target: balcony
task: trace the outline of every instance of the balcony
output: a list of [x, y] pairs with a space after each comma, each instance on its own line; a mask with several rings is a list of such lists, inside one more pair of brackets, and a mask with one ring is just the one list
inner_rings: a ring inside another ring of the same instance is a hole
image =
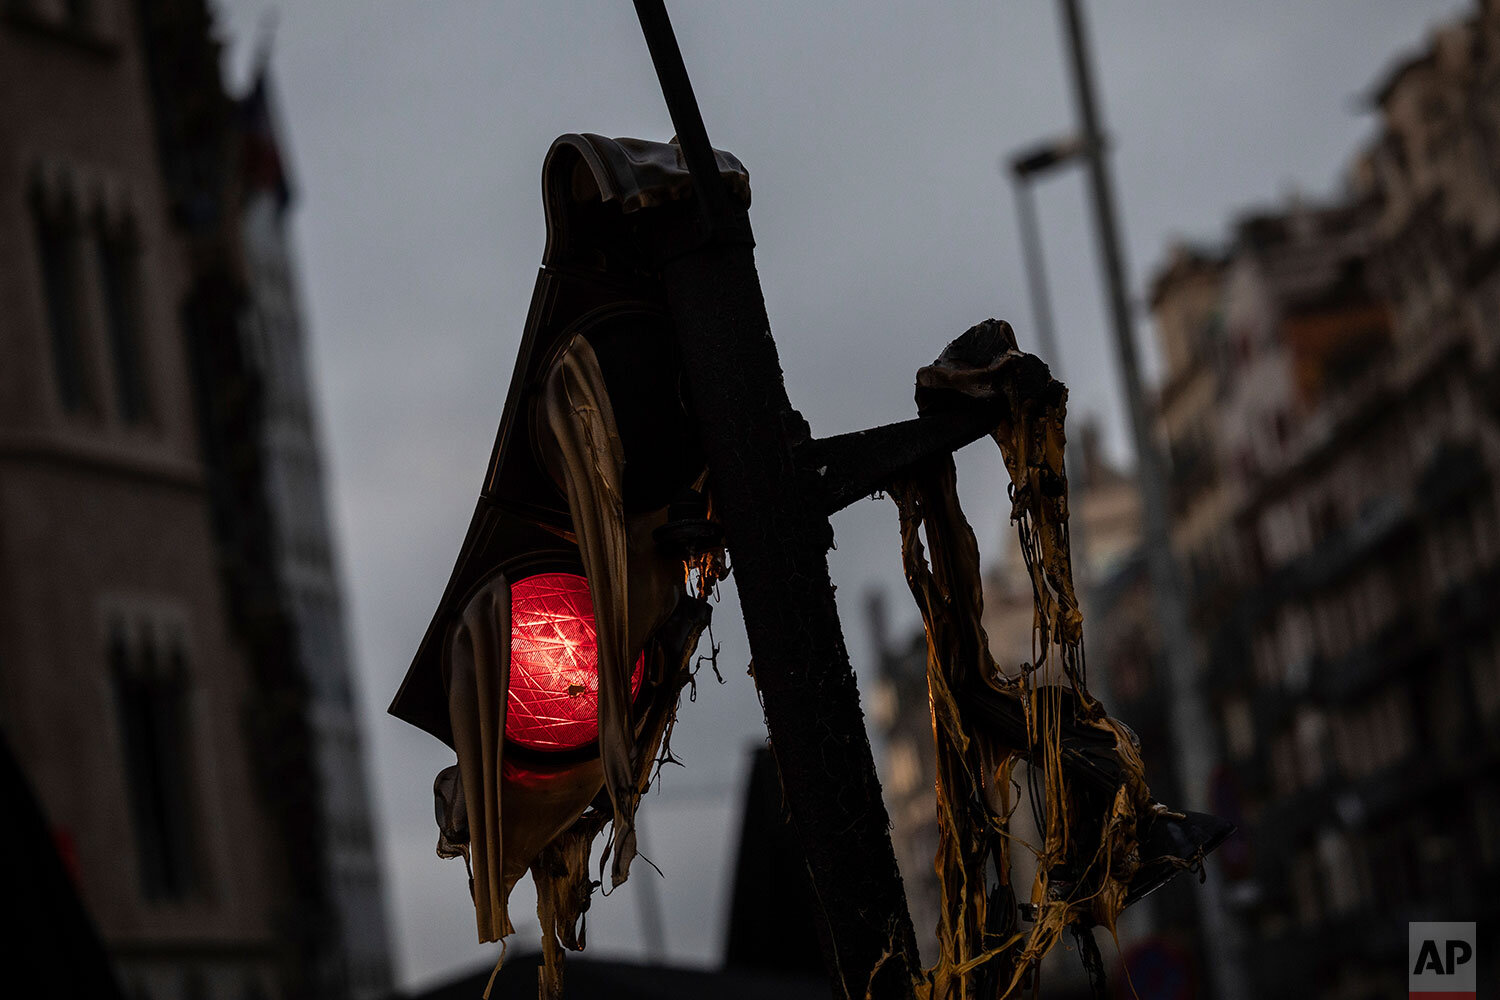
[[1370, 499], [1354, 520], [1289, 565], [1283, 583], [1287, 600], [1327, 586], [1357, 568], [1367, 559], [1379, 553], [1387, 544], [1415, 525], [1416, 506], [1405, 493], [1389, 493]]

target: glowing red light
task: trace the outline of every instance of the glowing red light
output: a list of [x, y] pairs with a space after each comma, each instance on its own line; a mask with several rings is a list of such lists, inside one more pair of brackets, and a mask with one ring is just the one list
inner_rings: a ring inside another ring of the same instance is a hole
[[[511, 586], [512, 634], [510, 676], [505, 732], [508, 739], [523, 746], [543, 750], [567, 750], [585, 746], [598, 738], [598, 667], [595, 618], [586, 578], [571, 573], [543, 573], [516, 581]], [[644, 655], [637, 659], [631, 679], [631, 698], [638, 693], [644, 670]]]

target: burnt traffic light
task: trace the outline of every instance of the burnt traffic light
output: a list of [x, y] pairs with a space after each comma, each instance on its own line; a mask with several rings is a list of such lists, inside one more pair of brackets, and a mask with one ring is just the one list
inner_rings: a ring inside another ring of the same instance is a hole
[[[560, 996], [560, 947], [582, 947], [577, 921], [590, 902], [589, 847], [612, 820], [613, 883], [628, 875], [634, 813], [709, 613], [704, 597], [724, 569], [717, 522], [732, 550], [755, 680], [788, 809], [806, 854], [829, 973], [849, 996], [968, 995], [972, 977], [1016, 987], [1068, 927], [1111, 926], [1122, 908], [1182, 870], [1198, 867], [1229, 829], [1211, 817], [1170, 811], [1150, 797], [1137, 741], [1086, 692], [1080, 615], [1072, 590], [1063, 448], [1065, 390], [999, 321], [978, 323], [917, 374], [917, 418], [820, 439], [789, 401], [755, 266], [744, 168], [711, 147], [661, 0], [634, 0], [681, 146], [567, 135], [555, 143], [542, 170], [549, 239], [482, 496], [450, 582], [391, 712], [447, 741], [459, 759], [437, 779], [439, 853], [468, 858], [481, 940], [508, 933], [507, 893], [528, 867], [536, 880], [544, 949], [543, 996]], [[940, 962], [922, 969], [828, 572], [829, 515], [880, 490], [898, 499], [904, 566], [929, 634], [928, 685], [939, 771]], [[1048, 651], [1020, 681], [1004, 677], [986, 653], [977, 549], [957, 499], [951, 451], [987, 435], [1000, 445], [1036, 601], [1033, 644]], [[1022, 760], [1043, 777], [1044, 856], [1028, 905], [1013, 898], [1007, 876], [1009, 767]]]
[[[691, 228], [691, 186], [676, 145], [568, 134], [554, 142], [542, 167], [547, 243], [511, 384], [480, 498], [447, 587], [390, 711], [453, 747], [458, 761], [435, 782], [441, 854], [468, 860], [480, 941], [497, 940], [511, 930], [506, 904], [512, 886], [529, 868], [536, 879], [548, 965], [554, 967], [558, 943], [579, 948], [577, 925], [593, 888], [586, 868], [593, 839], [612, 821], [613, 884], [625, 880], [634, 851], [633, 815], [672, 720], [698, 639], [709, 620], [708, 592], [723, 572], [722, 551], [705, 488], [705, 462], [686, 400], [677, 340], [653, 263]], [[748, 177], [736, 159], [720, 152], [716, 162], [733, 197], [748, 202]]]

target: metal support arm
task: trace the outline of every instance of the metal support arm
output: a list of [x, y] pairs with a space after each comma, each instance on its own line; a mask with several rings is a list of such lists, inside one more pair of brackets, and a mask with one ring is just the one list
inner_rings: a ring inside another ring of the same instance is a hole
[[981, 415], [944, 412], [823, 439], [809, 440], [793, 449], [798, 472], [810, 484], [815, 483], [825, 513], [830, 515], [885, 488], [904, 471], [969, 444], [993, 429], [994, 423]]
[[997, 364], [991, 394], [983, 399], [957, 393], [938, 394], [929, 390], [925, 397], [924, 413], [917, 418], [823, 439], [807, 440], [792, 446], [798, 474], [822, 497], [824, 514], [832, 514], [887, 487], [895, 478], [928, 460], [951, 453], [990, 433], [1009, 417], [1006, 388], [1015, 387], [1022, 395], [1051, 381], [1046, 365], [1034, 355], [1014, 353]]

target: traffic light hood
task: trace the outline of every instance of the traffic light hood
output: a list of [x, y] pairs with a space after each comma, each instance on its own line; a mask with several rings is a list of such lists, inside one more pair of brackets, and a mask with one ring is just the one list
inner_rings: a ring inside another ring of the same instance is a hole
[[[392, 704], [389, 713], [454, 746], [442, 667], [442, 637], [466, 598], [496, 566], [529, 553], [565, 559], [572, 528], [565, 490], [542, 456], [532, 433], [543, 379], [565, 343], [580, 333], [591, 342], [606, 382], [626, 453], [624, 506], [630, 512], [664, 508], [677, 490], [701, 475], [703, 460], [690, 419], [664, 411], [668, 402], [681, 409], [680, 367], [653, 262], [691, 207], [692, 184], [676, 144], [571, 133], [554, 141], [544, 161], [542, 180], [547, 239], [537, 283], [478, 504], [443, 596]], [[746, 206], [750, 197], [748, 172], [731, 153], [714, 151], [729, 193]]]

